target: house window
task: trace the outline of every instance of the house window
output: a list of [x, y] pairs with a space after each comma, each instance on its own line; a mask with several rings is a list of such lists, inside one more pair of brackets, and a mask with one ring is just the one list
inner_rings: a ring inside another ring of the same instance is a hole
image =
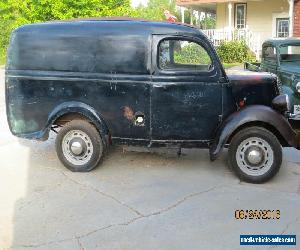
[[276, 21], [276, 36], [279, 37], [288, 37], [289, 35], [289, 18], [277, 18]]
[[248, 6], [244, 3], [240, 4], [235, 4], [235, 27], [238, 29], [242, 29], [246, 28], [246, 6]]

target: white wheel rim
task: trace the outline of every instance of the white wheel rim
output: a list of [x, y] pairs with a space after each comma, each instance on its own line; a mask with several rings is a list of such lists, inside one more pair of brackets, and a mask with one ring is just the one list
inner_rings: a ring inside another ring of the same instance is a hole
[[87, 164], [90, 160], [93, 154], [93, 145], [91, 140], [89, 136], [84, 132], [80, 130], [71, 130], [63, 137], [62, 144], [62, 150], [63, 154], [67, 161], [74, 165], [79, 166]]
[[250, 137], [240, 143], [236, 152], [236, 158], [237, 164], [241, 171], [248, 175], [253, 176], [261, 176], [268, 172], [271, 168], [273, 164], [274, 160], [274, 153], [272, 148], [268, 142], [261, 138], [255, 137]]

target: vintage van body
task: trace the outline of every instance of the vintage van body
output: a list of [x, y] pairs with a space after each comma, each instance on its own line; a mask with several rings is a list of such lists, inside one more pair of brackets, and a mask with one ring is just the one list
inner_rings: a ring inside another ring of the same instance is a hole
[[299, 148], [296, 134], [288, 122], [288, 99], [286, 95], [280, 95], [276, 76], [266, 73], [243, 72], [225, 73], [218, 57], [211, 43], [201, 31], [191, 26], [169, 23], [128, 20], [76, 20], [25, 25], [18, 28], [11, 35], [6, 68], [6, 98], [8, 122], [12, 133], [22, 138], [43, 140], [47, 139], [51, 129], [57, 132], [56, 147], [58, 156], [65, 166], [74, 171], [88, 171], [97, 166], [104, 153], [112, 143], [152, 147], [174, 145], [178, 147], [196, 147], [209, 148], [211, 159], [216, 159], [224, 146], [229, 144], [229, 161], [238, 176], [244, 180], [257, 183], [266, 181], [276, 174], [281, 164], [281, 145]]

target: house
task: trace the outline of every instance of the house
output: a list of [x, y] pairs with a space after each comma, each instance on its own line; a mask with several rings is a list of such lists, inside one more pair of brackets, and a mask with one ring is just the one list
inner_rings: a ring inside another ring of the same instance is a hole
[[[194, 12], [201, 12], [213, 14], [216, 16], [216, 29], [204, 31], [217, 47], [222, 40], [244, 39], [252, 51], [259, 57], [262, 43], [265, 40], [272, 37], [296, 37], [300, 36], [300, 0], [177, 0], [177, 6], [184, 7]], [[182, 15], [184, 15], [184, 11], [182, 11]]]

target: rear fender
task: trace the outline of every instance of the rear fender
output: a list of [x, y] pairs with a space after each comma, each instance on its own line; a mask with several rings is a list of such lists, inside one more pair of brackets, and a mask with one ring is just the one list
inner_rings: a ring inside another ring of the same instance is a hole
[[73, 102], [65, 102], [55, 107], [51, 113], [49, 114], [47, 124], [47, 130], [49, 131], [51, 127], [55, 122], [58, 119], [64, 115], [72, 113], [77, 113], [82, 115], [88, 119], [96, 126], [99, 131], [103, 136], [107, 136], [109, 132], [108, 128], [104, 120], [101, 116], [95, 109], [88, 105], [84, 103], [80, 102], [76, 102], [72, 101]]
[[277, 130], [289, 145], [293, 147], [298, 148], [298, 142], [296, 134], [289, 123], [285, 117], [271, 108], [266, 106], [260, 105], [253, 105], [245, 108], [232, 114], [225, 120], [222, 123], [217, 130], [216, 135], [213, 142], [210, 147], [210, 158], [213, 162], [219, 155], [230, 137], [236, 130], [247, 123], [260, 122], [267, 124]]

